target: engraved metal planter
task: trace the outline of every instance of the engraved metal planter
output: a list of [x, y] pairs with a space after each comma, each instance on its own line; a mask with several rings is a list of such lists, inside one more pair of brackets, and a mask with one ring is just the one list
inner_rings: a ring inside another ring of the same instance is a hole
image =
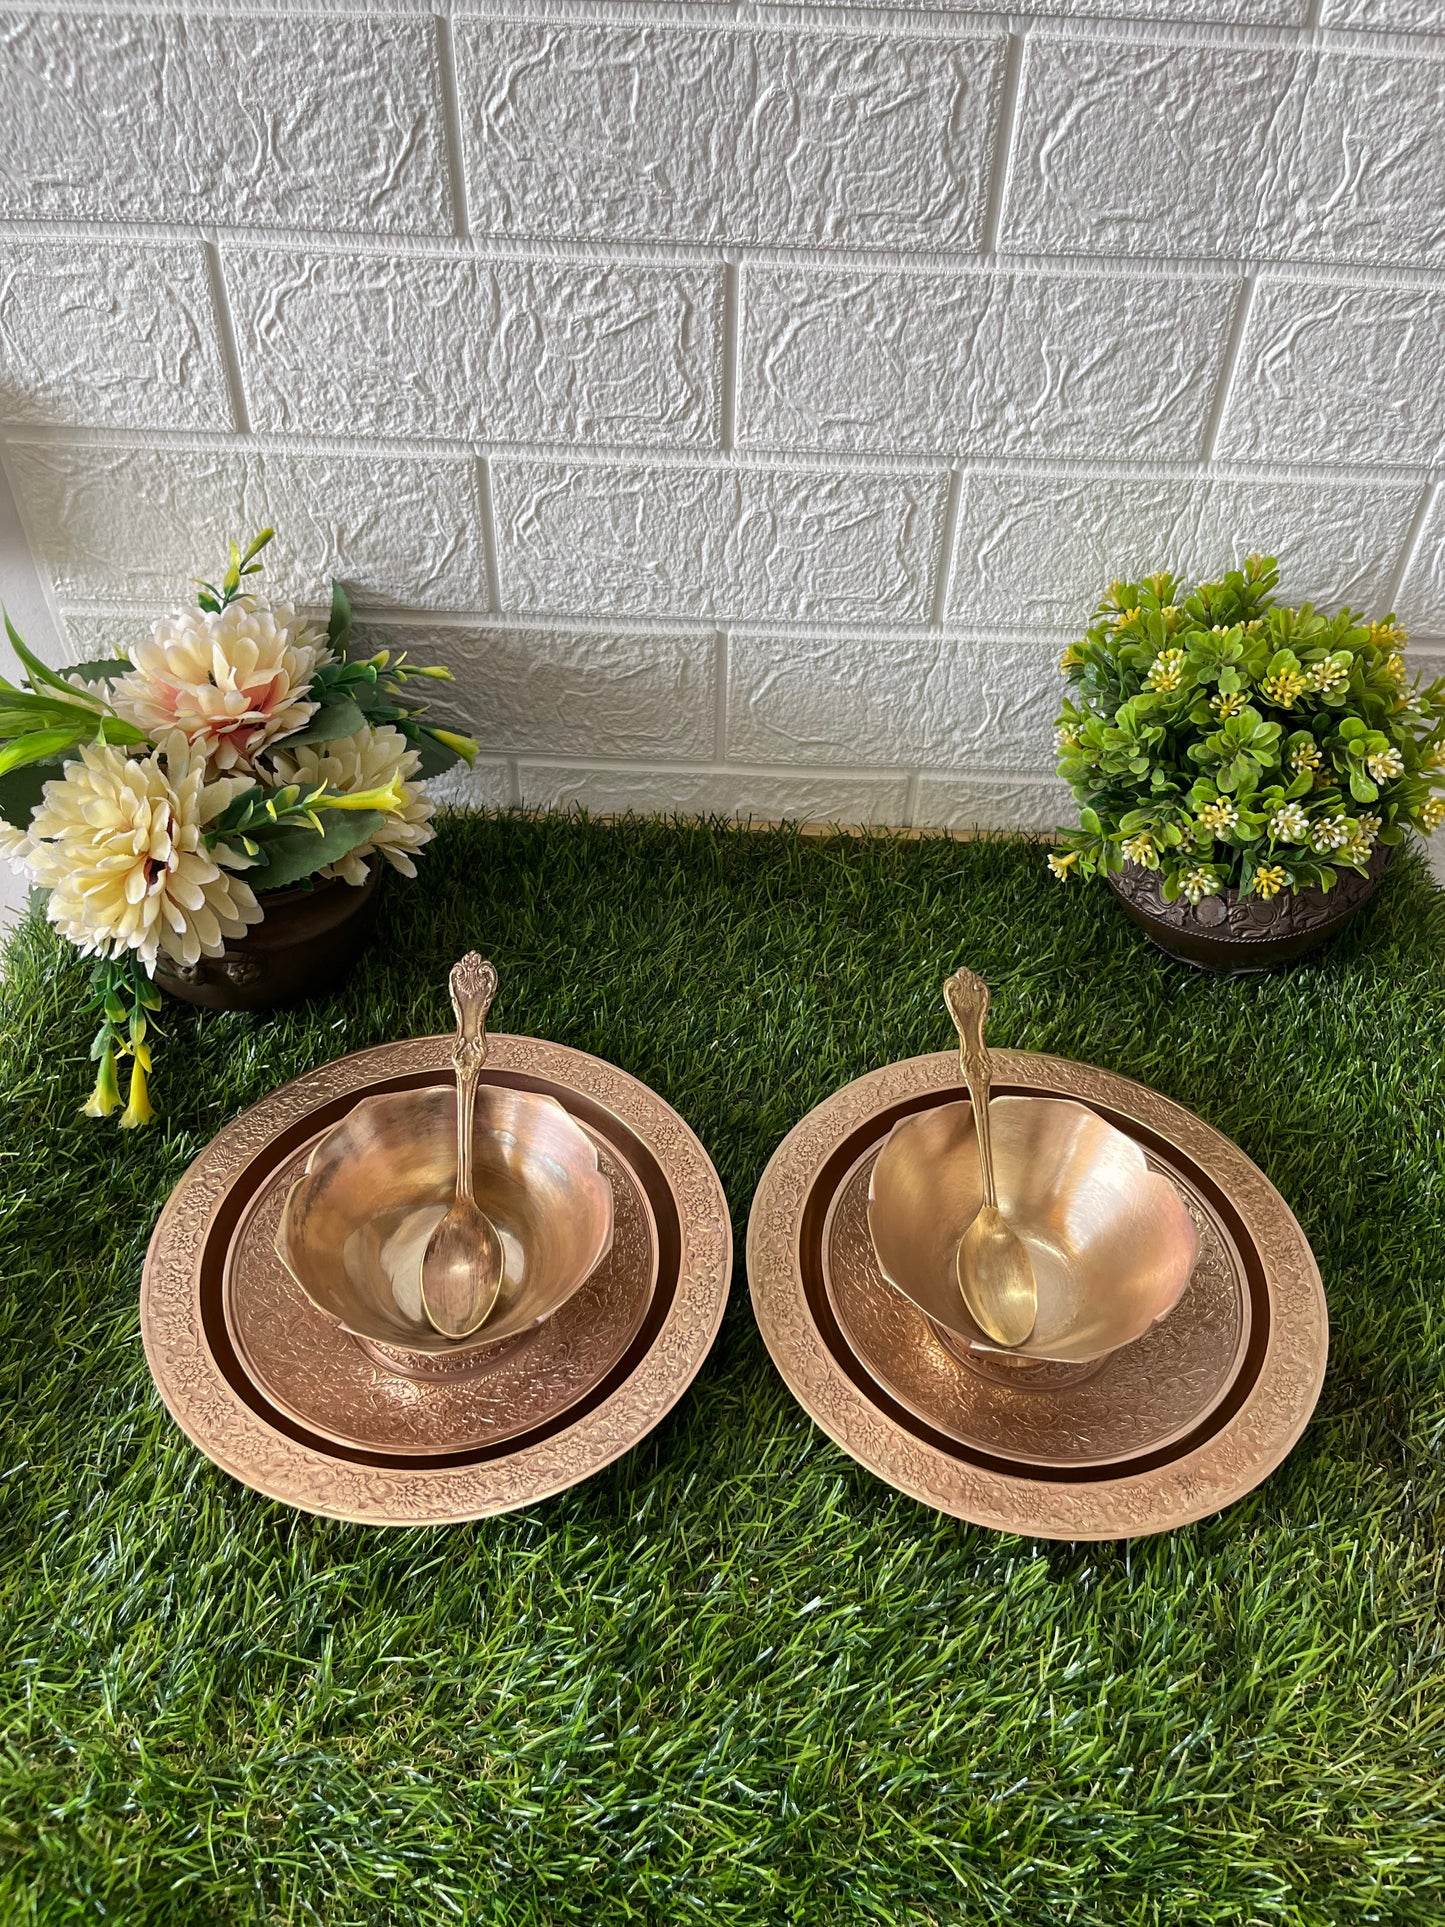
[[370, 935], [376, 918], [380, 864], [373, 860], [365, 883], [357, 887], [337, 877], [310, 889], [294, 888], [260, 896], [265, 918], [240, 939], [228, 942], [221, 958], [203, 958], [187, 969], [162, 965], [155, 980], [167, 994], [194, 1005], [225, 1011], [269, 1008], [329, 990], [346, 974]]
[[1317, 889], [1283, 893], [1269, 900], [1253, 897], [1240, 901], [1234, 889], [1192, 905], [1182, 897], [1171, 903], [1164, 901], [1159, 874], [1132, 863], [1106, 880], [1123, 909], [1154, 943], [1173, 956], [1203, 970], [1229, 974], [1256, 973], [1292, 963], [1331, 938], [1374, 895], [1392, 852], [1388, 846], [1376, 845], [1365, 875], [1343, 870], [1335, 887], [1327, 894]]

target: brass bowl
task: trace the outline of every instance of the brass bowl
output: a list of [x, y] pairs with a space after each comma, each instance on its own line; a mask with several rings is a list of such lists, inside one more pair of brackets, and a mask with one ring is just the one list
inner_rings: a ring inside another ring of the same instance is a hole
[[1140, 1146], [1087, 1107], [1066, 1099], [1003, 1095], [990, 1103], [999, 1208], [1030, 1251], [1038, 1289], [1038, 1313], [1031, 1336], [1017, 1347], [997, 1347], [977, 1328], [964, 1302], [955, 1270], [959, 1241], [980, 1207], [982, 1191], [972, 1105], [966, 1100], [936, 1106], [904, 1119], [893, 1128], [875, 1164], [869, 1188], [868, 1225], [880, 1267], [888, 1281], [969, 1350], [996, 1358], [1083, 1364], [1130, 1344], [1173, 1308], [1188, 1282], [1199, 1252], [1198, 1233], [1181, 1198], [1165, 1178], [1149, 1170]]
[[451, 1083], [366, 1097], [318, 1142], [287, 1200], [275, 1241], [277, 1254], [311, 1304], [405, 1372], [409, 1359], [464, 1361], [529, 1332], [565, 1304], [604, 1258], [612, 1242], [613, 1198], [590, 1138], [555, 1098], [484, 1083], [477, 1090], [473, 1143], [475, 1198], [497, 1228], [504, 1250], [503, 1280], [494, 1308], [480, 1329], [459, 1342], [443, 1336], [428, 1323], [421, 1303], [420, 1268], [428, 1238], [452, 1201], [456, 1180], [456, 1095]]

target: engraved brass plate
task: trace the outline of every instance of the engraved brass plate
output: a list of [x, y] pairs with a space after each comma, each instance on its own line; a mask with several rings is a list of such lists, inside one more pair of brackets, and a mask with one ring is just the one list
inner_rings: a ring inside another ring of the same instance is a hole
[[[216, 1463], [246, 1485], [302, 1509], [364, 1523], [408, 1525], [460, 1521], [525, 1506], [574, 1485], [626, 1453], [657, 1425], [690, 1385], [713, 1342], [725, 1307], [731, 1270], [731, 1230], [726, 1198], [707, 1154], [685, 1122], [649, 1087], [600, 1058], [540, 1039], [494, 1036], [484, 1079], [554, 1096], [635, 1177], [653, 1217], [657, 1247], [656, 1283], [635, 1334], [615, 1362], [574, 1400], [517, 1433], [435, 1449], [438, 1441], [414, 1438], [374, 1449], [328, 1437], [266, 1397], [241, 1358], [226, 1318], [226, 1269], [238, 1229], [276, 1173], [366, 1094], [437, 1083], [450, 1072], [452, 1039], [421, 1037], [350, 1055], [312, 1071], [268, 1096], [221, 1131], [184, 1174], [159, 1218], [147, 1256], [141, 1288], [141, 1323], [146, 1355], [161, 1396], [182, 1430]], [[412, 1386], [417, 1397], [439, 1389], [430, 1383]]]
[[[1095, 1373], [1055, 1386], [993, 1386], [946, 1350], [942, 1334], [884, 1281], [866, 1244], [867, 1179], [872, 1160], [898, 1119], [957, 1097], [957, 1055], [943, 1052], [885, 1066], [836, 1092], [798, 1124], [774, 1154], [755, 1195], [748, 1231], [748, 1272], [755, 1313], [773, 1360], [803, 1407], [837, 1443], [890, 1484], [947, 1513], [1000, 1530], [1068, 1540], [1115, 1539], [1168, 1530], [1231, 1505], [1276, 1469], [1298, 1439], [1318, 1398], [1328, 1351], [1327, 1313], [1317, 1266], [1301, 1229], [1278, 1192], [1237, 1146], [1185, 1108], [1130, 1079], [1086, 1065], [1028, 1053], [995, 1052], [995, 1093], [1053, 1094], [1086, 1104], [1137, 1141], [1189, 1207], [1202, 1241], [1199, 1292], [1138, 1343], [1159, 1346], [1152, 1367], [1171, 1382], [1142, 1387], [1128, 1346]], [[1122, 1409], [1102, 1410], [1110, 1375]]]

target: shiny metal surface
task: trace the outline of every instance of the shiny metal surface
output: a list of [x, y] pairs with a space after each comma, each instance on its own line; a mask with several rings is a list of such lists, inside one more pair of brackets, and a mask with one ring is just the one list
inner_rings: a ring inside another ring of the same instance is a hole
[[[1007, 1353], [1012, 1358], [1077, 1363], [1096, 1359], [1138, 1338], [1173, 1307], [1187, 1284], [1199, 1251], [1199, 1233], [1168, 1180], [1150, 1171], [1138, 1145], [1081, 1103], [1048, 1096], [1005, 1096], [990, 1105], [1000, 1209], [1029, 1249], [1037, 1288], [1037, 1318], [1029, 1337]], [[930, 1108], [895, 1125], [873, 1170], [867, 1221], [883, 1276], [940, 1325], [973, 1348], [999, 1351], [971, 1315], [956, 1284], [957, 1246], [983, 1201], [972, 1104], [961, 1101]]]
[[359, 1341], [309, 1302], [275, 1253], [275, 1237], [287, 1197], [312, 1148], [302, 1144], [261, 1181], [244, 1210], [226, 1252], [220, 1296], [226, 1329], [245, 1372], [266, 1401], [317, 1437], [368, 1452], [415, 1458], [490, 1445], [530, 1432], [573, 1406], [622, 1357], [635, 1338], [657, 1287], [660, 1251], [654, 1214], [642, 1183], [616, 1145], [590, 1131], [614, 1198], [614, 1233], [610, 1250], [578, 1291], [551, 1317], [513, 1340], [465, 1353], [461, 1371], [433, 1354], [408, 1354], [410, 1360], [438, 1368], [430, 1373], [397, 1370], [395, 1354], [380, 1359], [369, 1341]]
[[278, 1255], [311, 1303], [356, 1335], [396, 1351], [459, 1357], [481, 1346], [496, 1346], [555, 1313], [583, 1283], [608, 1250], [612, 1235], [613, 1196], [590, 1139], [555, 1098], [486, 1083], [478, 1089], [472, 1140], [476, 1200], [496, 1227], [504, 1250], [504, 1277], [492, 1312], [482, 1330], [457, 1342], [432, 1329], [421, 1302], [421, 1263], [428, 1239], [447, 1211], [456, 1182], [455, 1095], [449, 1084], [365, 1097], [318, 1143], [287, 1201], [276, 1241]]
[[956, 1278], [971, 1318], [988, 1339], [1001, 1346], [1018, 1347], [1029, 1337], [1037, 1321], [1037, 1284], [1029, 1251], [998, 1207], [990, 1126], [991, 1062], [985, 1039], [990, 993], [988, 985], [976, 973], [961, 967], [943, 985], [944, 1000], [959, 1035], [961, 1071], [973, 1105], [982, 1202], [959, 1241], [956, 1257]]
[[458, 1027], [452, 1060], [456, 1079], [456, 1176], [453, 1203], [428, 1240], [421, 1267], [421, 1299], [427, 1321], [446, 1338], [463, 1339], [481, 1326], [495, 1306], [503, 1278], [504, 1254], [496, 1228], [474, 1197], [472, 1150], [477, 1083], [487, 1055], [485, 1020], [499, 982], [495, 967], [472, 951], [452, 968], [448, 984]]
[[950, 1440], [1008, 1463], [1069, 1471], [1156, 1455], [1203, 1426], [1233, 1386], [1241, 1368], [1252, 1327], [1251, 1296], [1243, 1257], [1207, 1198], [1168, 1162], [1150, 1155], [1150, 1164], [1177, 1190], [1201, 1237], [1200, 1256], [1178, 1305], [1136, 1341], [1086, 1365], [1010, 1364], [997, 1372], [987, 1368], [1002, 1355], [969, 1351], [887, 1282], [879, 1270], [867, 1222], [869, 1178], [885, 1138], [864, 1151], [831, 1199], [821, 1238], [823, 1287], [844, 1339], [870, 1376], [907, 1411]]

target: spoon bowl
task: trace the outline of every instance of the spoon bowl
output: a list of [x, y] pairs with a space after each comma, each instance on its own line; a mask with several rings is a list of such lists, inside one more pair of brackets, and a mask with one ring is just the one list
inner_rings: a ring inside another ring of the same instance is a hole
[[961, 1238], [956, 1258], [956, 1271], [962, 1295], [987, 1336], [1002, 1346], [1015, 1347], [1027, 1341], [1037, 1318], [1037, 1287], [1032, 1259], [1026, 1246], [1004, 1218], [997, 1205], [983, 1203]]

